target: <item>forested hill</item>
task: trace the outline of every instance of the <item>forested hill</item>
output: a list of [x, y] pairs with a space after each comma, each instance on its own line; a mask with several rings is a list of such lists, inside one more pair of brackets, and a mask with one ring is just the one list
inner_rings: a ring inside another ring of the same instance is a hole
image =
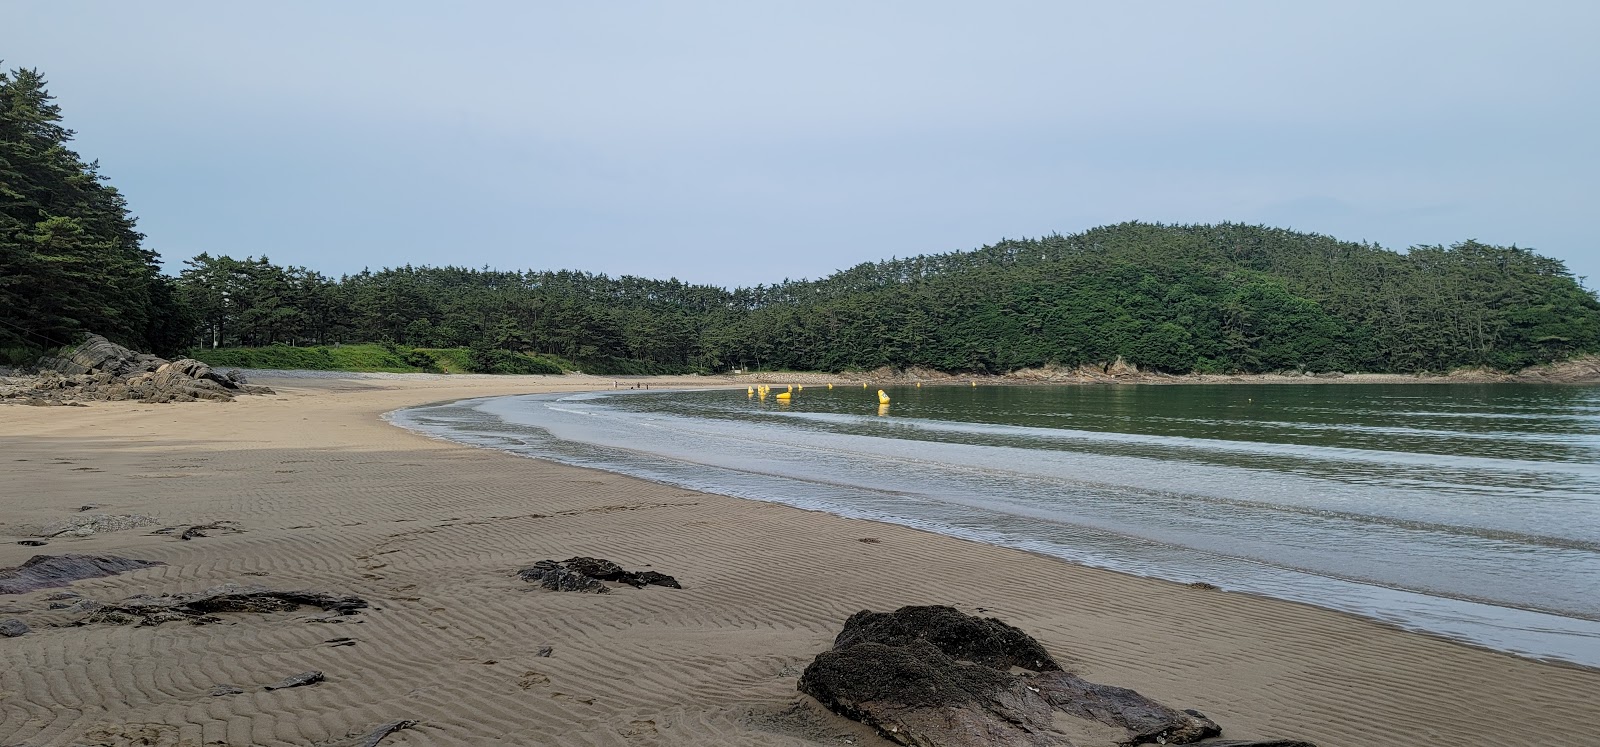
[[1556, 261], [1522, 249], [1469, 242], [1445, 247], [1415, 247], [1406, 253], [1285, 230], [1236, 224], [1183, 226], [1125, 223], [1073, 235], [1001, 242], [983, 249], [864, 264], [822, 279], [732, 290], [630, 277], [615, 278], [576, 272], [503, 272], [457, 268], [400, 268], [330, 279], [308, 270], [201, 255], [178, 278], [179, 297], [195, 317], [196, 345], [253, 345], [380, 341], [420, 347], [484, 346], [555, 354], [608, 370], [691, 370], [722, 370], [738, 367], [833, 370], [922, 365], [946, 371], [999, 372], [1046, 364], [1095, 364], [1121, 357], [1140, 366], [1173, 372], [1277, 371], [1287, 369], [1408, 372], [1480, 365], [1509, 370], [1600, 349], [1600, 304]]
[[176, 279], [162, 275], [118, 192], [68, 146], [71, 136], [35, 70], [0, 74], [0, 365], [94, 332], [167, 355], [189, 348], [383, 342], [392, 347], [469, 348], [479, 370], [529, 370], [504, 363], [522, 352], [555, 354], [595, 373], [717, 371], [733, 368], [833, 370], [920, 366], [955, 372], [1000, 372], [1052, 363], [1071, 366], [1125, 359], [1146, 368], [1175, 372], [1258, 372], [1291, 369], [1390, 372], [1440, 371], [1467, 365], [1511, 369], [1600, 350], [1600, 303], [1556, 261], [1523, 249], [1467, 242], [1446, 247], [1414, 247], [1406, 253], [1281, 229], [1235, 224], [1184, 226], [1124, 222], [1073, 235], [1001, 242], [981, 249], [863, 264], [819, 280], [735, 289], [569, 271], [520, 272], [408, 266], [333, 278], [310, 269], [275, 265], [265, 258], [194, 257]]

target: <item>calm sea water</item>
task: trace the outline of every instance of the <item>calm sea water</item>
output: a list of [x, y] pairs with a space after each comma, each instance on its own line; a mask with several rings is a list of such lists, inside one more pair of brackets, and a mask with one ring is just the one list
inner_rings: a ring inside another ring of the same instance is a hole
[[745, 391], [617, 392], [494, 398], [416, 408], [391, 414], [394, 423], [445, 438], [730, 495], [897, 523], [1144, 575], [1262, 594], [1334, 608], [1519, 654], [1600, 666], [1600, 388], [1523, 385], [1323, 385], [890, 387], [893, 403], [880, 411], [874, 389], [806, 387], [788, 404], [748, 397]]

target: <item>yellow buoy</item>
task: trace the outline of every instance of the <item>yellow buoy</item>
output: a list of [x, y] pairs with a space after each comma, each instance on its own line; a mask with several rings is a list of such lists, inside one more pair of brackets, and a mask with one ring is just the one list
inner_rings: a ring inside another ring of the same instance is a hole
[[886, 405], [890, 403], [890, 398], [881, 388], [878, 392], [878, 400], [881, 405]]
[[831, 382], [827, 386], [828, 389], [831, 390], [835, 387], [834, 386]]
[[863, 386], [864, 389], [869, 388], [867, 383], [865, 382], [864, 381]]
[[921, 388], [922, 385], [921, 382], [917, 382], [916, 385], [917, 388]]
[[776, 395], [776, 399], [780, 401], [786, 402], [790, 400], [792, 396], [790, 392], [784, 392]]
[[747, 387], [747, 397], [749, 396], [753, 396], [755, 392], [754, 388], [752, 387]]
[[797, 388], [797, 391], [803, 391], [803, 385], [799, 385]]
[[972, 387], [977, 387], [977, 383], [976, 381], [972, 381], [970, 382]]
[[791, 385], [787, 385], [787, 390], [785, 391], [792, 392], [794, 388], [794, 385], [790, 384]]

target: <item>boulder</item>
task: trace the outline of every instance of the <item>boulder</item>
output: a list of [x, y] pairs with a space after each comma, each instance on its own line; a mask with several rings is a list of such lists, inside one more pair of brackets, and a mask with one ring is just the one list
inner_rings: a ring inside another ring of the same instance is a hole
[[908, 606], [891, 613], [860, 611], [848, 618], [834, 643], [835, 650], [870, 641], [893, 646], [905, 646], [916, 640], [927, 641], [949, 656], [995, 668], [1005, 669], [1014, 666], [1038, 672], [1055, 671], [1062, 669], [1038, 642], [1024, 632], [997, 619], [969, 616], [949, 606]]
[[0, 637], [19, 637], [30, 632], [30, 627], [21, 620], [15, 618], [0, 621]]
[[988, 747], [996, 745], [1023, 747], [1072, 747], [1066, 735], [1053, 729], [1051, 705], [1029, 689], [1024, 679], [990, 667], [957, 661], [925, 640], [914, 640], [905, 645], [892, 646], [873, 642], [858, 643], [820, 653], [801, 675], [797, 689], [817, 699], [830, 710], [873, 727], [893, 743], [923, 747]]
[[798, 688], [835, 712], [871, 726], [893, 742], [920, 747], [976, 747], [980, 745], [1013, 745], [1019, 747], [1087, 747], [1091, 745], [1188, 744], [1220, 734], [1220, 728], [1200, 713], [1170, 708], [1126, 688], [1093, 683], [1064, 671], [1036, 639], [998, 619], [969, 616], [947, 606], [913, 606], [886, 613], [863, 611], [849, 617], [830, 650], [820, 653], [799, 678]]

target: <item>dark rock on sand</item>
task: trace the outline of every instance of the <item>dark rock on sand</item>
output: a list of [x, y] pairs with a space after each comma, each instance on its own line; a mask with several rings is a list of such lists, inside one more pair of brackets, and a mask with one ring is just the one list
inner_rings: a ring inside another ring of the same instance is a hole
[[560, 591], [572, 591], [598, 593], [605, 593], [610, 590], [601, 581], [620, 582], [640, 588], [650, 585], [681, 589], [679, 582], [673, 577], [653, 571], [626, 571], [613, 561], [589, 557], [574, 557], [564, 561], [542, 560], [530, 567], [519, 570], [517, 575], [525, 581], [540, 583], [543, 588]]
[[147, 626], [176, 621], [198, 624], [217, 622], [216, 613], [265, 613], [291, 611], [304, 606], [316, 607], [339, 615], [352, 615], [367, 607], [367, 602], [358, 597], [309, 591], [280, 591], [263, 588], [226, 585], [188, 594], [136, 595], [115, 604], [106, 604], [95, 610], [78, 624], [102, 623]]
[[517, 576], [525, 581], [539, 583], [543, 588], [555, 591], [601, 593], [606, 593], [610, 590], [598, 579], [567, 568], [552, 559], [536, 562], [533, 566], [518, 571]]
[[31, 630], [27, 624], [18, 619], [7, 619], [0, 622], [0, 637], [19, 637], [26, 634]]
[[1160, 743], [1186, 744], [1220, 734], [1221, 730], [1215, 723], [1194, 711], [1178, 711], [1154, 701], [1130, 689], [1090, 682], [1065, 672], [1050, 672], [1031, 679], [1030, 683], [1053, 707], [1072, 715], [1128, 730], [1130, 737], [1124, 744]]
[[1023, 678], [985, 666], [957, 661], [923, 639], [896, 646], [867, 642], [823, 652], [804, 670], [797, 687], [837, 713], [876, 728], [883, 736], [896, 743], [921, 747], [987, 747], [993, 745], [1014, 745], [1020, 747], [1059, 747], [1071, 744], [1052, 728], [1052, 707], [1028, 688]]
[[20, 540], [15, 544], [26, 546], [44, 546], [48, 544], [48, 542], [43, 540]]
[[1197, 712], [1176, 710], [1149, 699], [1132, 690], [1089, 682], [1065, 672], [1038, 642], [1020, 630], [995, 619], [968, 616], [950, 607], [903, 607], [892, 613], [859, 612], [849, 618], [831, 650], [819, 654], [803, 673], [797, 687], [833, 711], [873, 727], [893, 742], [921, 747], [977, 747], [981, 745], [1015, 745], [1019, 747], [1085, 747], [1089, 745], [1188, 744], [1220, 733], [1218, 726]]
[[222, 684], [212, 687], [207, 694], [214, 697], [241, 694], [245, 691], [237, 686], [229, 684]]
[[312, 670], [291, 676], [273, 685], [267, 685], [262, 688], [267, 691], [312, 685], [324, 681], [325, 677], [321, 671]]
[[620, 580], [624, 583], [640, 588], [650, 585], [654, 585], [677, 589], [683, 588], [679, 582], [673, 577], [653, 571], [644, 571], [640, 572], [625, 572]]
[[1272, 740], [1224, 740], [1210, 741], [1203, 743], [1202, 747], [1317, 747], [1313, 743], [1301, 740], [1285, 739], [1274, 739]]
[[561, 565], [572, 571], [600, 580], [619, 581], [625, 571], [617, 564], [608, 560], [589, 557], [574, 557], [561, 562]]
[[62, 554], [57, 556], [36, 555], [17, 567], [0, 569], [0, 594], [19, 594], [46, 588], [65, 586], [74, 581], [114, 575], [124, 572], [161, 565], [159, 561], [148, 561], [105, 555]]
[[908, 606], [887, 614], [862, 610], [848, 618], [834, 645], [836, 650], [867, 641], [892, 646], [904, 646], [915, 640], [925, 640], [955, 659], [969, 661], [991, 667], [1004, 669], [1013, 666], [1038, 672], [1057, 671], [1061, 668], [1037, 641], [1022, 631], [993, 618], [972, 617], [948, 606]]
[[553, 655], [553, 646], [540, 646], [536, 653], [536, 656], [547, 658]]

